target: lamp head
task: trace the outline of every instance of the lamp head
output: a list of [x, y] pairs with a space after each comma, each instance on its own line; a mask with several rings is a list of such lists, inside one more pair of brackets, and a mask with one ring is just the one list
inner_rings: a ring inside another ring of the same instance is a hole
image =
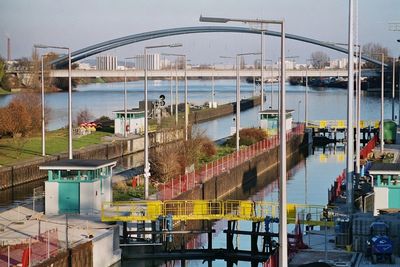
[[209, 17], [205, 17], [201, 15], [200, 16], [199, 21], [201, 22], [205, 22], [222, 23], [226, 23], [230, 20], [226, 18]]

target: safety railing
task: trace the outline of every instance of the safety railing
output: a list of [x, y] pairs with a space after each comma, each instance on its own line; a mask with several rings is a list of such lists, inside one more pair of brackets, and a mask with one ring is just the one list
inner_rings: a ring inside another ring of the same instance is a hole
[[[200, 168], [191, 172], [177, 177], [165, 183], [159, 184], [156, 198], [160, 200], [166, 200], [175, 198], [182, 193], [192, 189], [197, 185], [207, 181], [213, 177], [229, 171], [229, 170], [258, 155], [279, 145], [279, 136], [272, 136], [268, 138], [247, 147], [241, 148], [241, 149], [209, 163], [205, 164]], [[304, 124], [299, 124], [294, 128], [287, 132], [286, 138], [289, 140], [294, 136], [299, 135], [304, 133]]]
[[[326, 128], [333, 129], [346, 129], [347, 127], [347, 121], [345, 120], [310, 120], [307, 127], [311, 128], [328, 129]], [[368, 128], [379, 128], [380, 126], [380, 121], [378, 120], [361, 120], [360, 123], [360, 127], [361, 129]], [[354, 128], [356, 125], [355, 123]]]
[[[240, 200], [229, 200], [225, 201], [207, 200], [170, 200], [164, 201], [151, 200], [147, 201], [129, 201], [123, 202], [103, 203], [101, 214], [102, 221], [106, 222], [115, 221], [152, 221], [156, 220], [161, 216], [172, 216], [174, 220], [182, 221], [197, 220], [221, 220], [219, 219], [233, 220], [263, 221], [267, 216], [276, 218], [279, 214], [279, 204], [275, 202]], [[310, 225], [326, 225], [322, 220], [323, 212], [326, 207], [321, 205], [313, 205], [289, 203], [287, 206], [287, 222], [293, 224], [298, 220]], [[329, 214], [327, 225], [333, 225], [332, 215]]]

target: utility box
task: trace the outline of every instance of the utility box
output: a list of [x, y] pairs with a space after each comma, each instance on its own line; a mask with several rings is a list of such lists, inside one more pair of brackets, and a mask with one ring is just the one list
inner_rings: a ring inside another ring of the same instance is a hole
[[391, 120], [385, 120], [384, 123], [384, 139], [385, 143], [392, 144], [396, 143], [397, 128], [397, 124], [393, 121]]

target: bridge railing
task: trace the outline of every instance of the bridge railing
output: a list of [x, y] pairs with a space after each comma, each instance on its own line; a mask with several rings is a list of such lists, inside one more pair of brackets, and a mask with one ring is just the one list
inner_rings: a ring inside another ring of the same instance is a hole
[[[184, 175], [181, 175], [165, 183], [159, 185], [156, 198], [162, 200], [173, 199], [182, 193], [192, 189], [199, 184], [206, 182], [213, 177], [224, 173], [250, 159], [266, 151], [274, 148], [279, 145], [279, 136], [275, 135], [247, 147], [242, 148], [238, 151], [230, 154], [204, 165], [200, 168]], [[290, 140], [294, 136], [304, 133], [304, 124], [299, 124], [294, 128], [287, 132], [287, 140]]]

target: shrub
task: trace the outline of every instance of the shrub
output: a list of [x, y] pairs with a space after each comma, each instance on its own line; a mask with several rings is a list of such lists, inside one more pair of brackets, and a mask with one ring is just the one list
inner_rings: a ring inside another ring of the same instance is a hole
[[[242, 145], [248, 146], [263, 140], [267, 138], [267, 136], [264, 130], [257, 128], [247, 128], [240, 130], [239, 135], [240, 137], [239, 144]], [[235, 147], [236, 145], [236, 134], [235, 134], [229, 138], [226, 143], [227, 145], [231, 147]]]

